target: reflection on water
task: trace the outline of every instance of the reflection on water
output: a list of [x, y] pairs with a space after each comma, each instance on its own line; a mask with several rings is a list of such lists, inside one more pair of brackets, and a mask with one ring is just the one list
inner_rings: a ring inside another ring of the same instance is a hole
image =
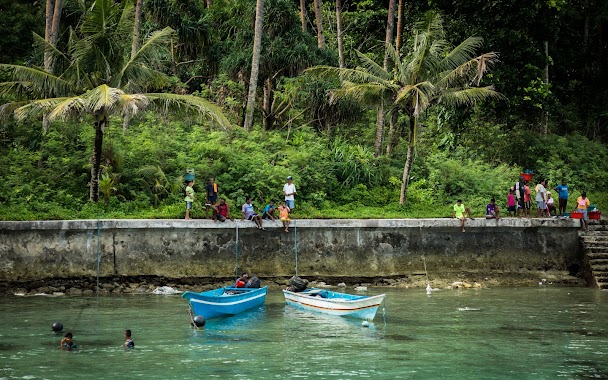
[[[542, 288], [443, 290], [427, 295], [423, 289], [390, 289], [386, 292], [386, 325], [380, 312], [367, 328], [358, 320], [331, 316], [286, 306], [280, 291], [269, 292], [265, 306], [239, 316], [209, 320], [202, 330], [190, 328], [186, 302], [179, 296], [138, 295], [117, 297], [5, 297], [0, 301], [0, 379], [56, 379], [70, 377], [81, 379], [108, 379], [130, 377], [161, 379], [217, 378], [222, 379], [340, 379], [363, 378], [388, 379], [406, 378], [419, 379], [555, 379], [608, 378], [608, 312], [608, 293], [590, 289]], [[62, 335], [51, 332], [50, 326], [55, 321], [61, 321], [79, 346], [79, 350], [68, 352], [57, 349]], [[122, 349], [123, 331], [132, 328], [136, 349]], [[370, 289], [369, 294], [384, 292], [388, 289]]]

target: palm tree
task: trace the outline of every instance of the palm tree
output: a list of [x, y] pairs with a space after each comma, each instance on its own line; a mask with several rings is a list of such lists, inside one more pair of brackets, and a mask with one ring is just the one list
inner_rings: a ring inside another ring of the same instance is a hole
[[322, 76], [341, 76], [344, 81], [342, 87], [335, 91], [334, 98], [347, 97], [358, 100], [363, 104], [384, 104], [409, 118], [409, 139], [401, 186], [400, 203], [405, 203], [409, 181], [415, 150], [418, 119], [422, 112], [432, 106], [440, 104], [449, 106], [470, 105], [487, 98], [501, 96], [490, 86], [478, 87], [483, 76], [492, 64], [498, 60], [498, 54], [494, 52], [486, 53], [476, 56], [474, 51], [482, 45], [482, 38], [471, 36], [454, 48], [445, 38], [441, 16], [437, 12], [430, 11], [425, 14], [424, 19], [416, 24], [409, 45], [404, 47], [406, 54], [402, 56], [392, 45], [387, 46], [388, 52], [391, 61], [391, 69], [387, 70], [360, 52], [357, 52], [362, 66], [355, 69], [340, 69], [335, 67], [319, 66], [308, 70]]
[[131, 117], [148, 108], [153, 108], [161, 112], [181, 112], [199, 116], [207, 116], [226, 128], [230, 124], [217, 106], [196, 96], [146, 92], [150, 90], [157, 90], [169, 85], [169, 77], [156, 69], [168, 54], [167, 47], [175, 32], [169, 28], [152, 33], [130, 59], [131, 42], [130, 35], [133, 28], [133, 7], [126, 7], [111, 0], [96, 0], [85, 14], [77, 28], [71, 31], [65, 51], [60, 51], [39, 36], [34, 35], [36, 41], [53, 54], [56, 74], [37, 67], [29, 67], [17, 65], [0, 65], [1, 69], [7, 69], [12, 75], [13, 81], [0, 84], [0, 93], [9, 94], [20, 99], [0, 106], [0, 113], [12, 113], [19, 121], [48, 113], [49, 120], [66, 119], [70, 117], [91, 119], [95, 130], [95, 135], [91, 163], [90, 200], [95, 201], [99, 200], [99, 180], [104, 130], [109, 126], [111, 116]]
[[252, 59], [250, 80], [246, 106], [246, 111], [244, 123], [244, 130], [250, 130], [253, 124], [253, 116], [257, 90], [257, 84], [259, 72], [261, 51], [262, 46], [261, 45], [263, 26], [264, 0], [257, 0], [256, 3], [255, 29]]

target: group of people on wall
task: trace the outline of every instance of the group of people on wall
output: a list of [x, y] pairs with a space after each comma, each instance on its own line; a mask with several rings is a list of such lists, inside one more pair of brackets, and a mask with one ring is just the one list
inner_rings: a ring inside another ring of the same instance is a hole
[[[535, 199], [538, 218], [563, 217], [567, 215], [567, 207], [569, 195], [569, 188], [565, 179], [562, 179], [561, 183], [553, 188], [558, 194], [558, 205], [556, 207], [550, 191], [547, 190], [549, 179], [540, 179], [535, 187]], [[531, 202], [531, 191], [528, 185], [529, 181], [520, 176], [518, 181], [509, 190], [507, 194], [507, 210], [508, 216], [526, 217], [530, 218]], [[582, 214], [581, 225], [581, 229], [588, 230], [588, 210], [590, 203], [584, 190], [577, 199], [574, 211]], [[465, 220], [468, 218], [473, 219], [469, 208], [465, 207], [460, 198], [453, 207], [453, 217], [461, 220], [461, 230], [465, 233]], [[486, 211], [485, 215], [486, 219], [500, 219], [500, 208], [496, 203], [495, 198], [492, 198], [486, 207]]]
[[[252, 198], [247, 196], [245, 202], [241, 208], [241, 220], [248, 220], [253, 221], [259, 230], [266, 230], [263, 226], [263, 220], [281, 220], [285, 232], [289, 232], [290, 218], [290, 214], [295, 208], [295, 202], [296, 188], [292, 177], [288, 176], [283, 188], [284, 201], [281, 202], [277, 208], [276, 202], [273, 198], [265, 207], [259, 215], [252, 204]], [[205, 187], [205, 218], [209, 218], [209, 212], [211, 209], [211, 220], [223, 222], [228, 219], [235, 220], [230, 213], [228, 204], [225, 198], [219, 198], [218, 186], [213, 177], [210, 177], [208, 183]], [[186, 181], [185, 197], [186, 209], [185, 219], [191, 219], [190, 212], [197, 197], [194, 188], [194, 179]]]

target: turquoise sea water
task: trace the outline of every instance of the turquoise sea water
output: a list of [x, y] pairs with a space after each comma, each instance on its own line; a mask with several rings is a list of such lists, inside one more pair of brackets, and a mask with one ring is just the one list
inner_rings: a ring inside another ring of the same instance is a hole
[[[608, 378], [608, 292], [582, 288], [543, 288], [514, 288], [442, 290], [429, 295], [422, 289], [370, 289], [368, 294], [387, 293], [385, 320], [380, 310], [370, 327], [363, 327], [360, 321], [322, 315], [286, 306], [281, 291], [270, 291], [264, 307], [241, 316], [210, 320], [202, 330], [193, 330], [189, 324], [186, 301], [178, 296], [136, 295], [116, 297], [0, 297], [0, 379], [111, 379], [132, 378], [155, 379], [347, 379], [362, 378], [385, 379], [561, 379]], [[58, 350], [61, 336], [50, 331], [53, 321], [61, 321], [80, 347], [72, 352]], [[131, 328], [136, 346], [134, 350], [122, 349], [123, 331]]]

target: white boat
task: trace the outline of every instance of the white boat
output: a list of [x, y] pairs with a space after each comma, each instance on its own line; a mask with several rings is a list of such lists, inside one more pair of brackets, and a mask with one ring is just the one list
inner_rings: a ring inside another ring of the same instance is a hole
[[379, 307], [385, 298], [385, 294], [375, 295], [377, 296], [354, 295], [330, 291], [325, 289], [311, 288], [300, 292], [294, 292], [287, 290], [283, 290], [285, 298], [287, 304], [296, 307], [328, 314], [367, 320], [373, 320]]

